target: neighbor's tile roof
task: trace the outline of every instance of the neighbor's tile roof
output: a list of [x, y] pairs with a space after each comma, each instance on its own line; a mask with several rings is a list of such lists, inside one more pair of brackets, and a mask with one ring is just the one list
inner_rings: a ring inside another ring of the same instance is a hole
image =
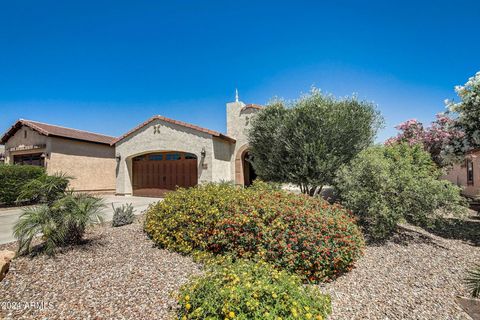
[[71, 139], [104, 144], [111, 144], [115, 141], [115, 137], [108, 136], [90, 132], [43, 123], [24, 119], [20, 119], [3, 135], [1, 139], [1, 143], [6, 143], [10, 137], [14, 135], [22, 126], [27, 126], [41, 134], [47, 136], [54, 136]]
[[184, 122], [176, 120], [171, 119], [160, 115], [157, 115], [152, 117], [138, 126], [118, 138], [111, 144], [115, 144], [120, 141], [129, 136], [138, 130], [144, 127], [150, 123], [155, 120], [159, 120], [174, 124], [188, 128], [198, 131], [203, 132], [227, 141], [233, 143], [235, 143], [236, 140], [216, 131], [204, 128]]

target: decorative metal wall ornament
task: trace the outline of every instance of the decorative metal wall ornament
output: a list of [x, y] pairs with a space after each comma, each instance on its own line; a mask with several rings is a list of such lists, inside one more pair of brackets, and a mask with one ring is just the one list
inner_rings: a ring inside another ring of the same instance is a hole
[[161, 125], [157, 124], [159, 125], [155, 125], [153, 126], [154, 130], [154, 134], [160, 134], [160, 129]]

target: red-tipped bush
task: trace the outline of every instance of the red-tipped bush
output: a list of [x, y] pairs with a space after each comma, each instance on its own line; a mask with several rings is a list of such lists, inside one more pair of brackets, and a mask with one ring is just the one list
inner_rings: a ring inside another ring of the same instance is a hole
[[348, 211], [337, 205], [331, 205], [320, 199], [278, 191], [268, 192], [249, 192], [247, 206], [236, 205], [230, 208], [229, 214], [219, 221], [214, 232], [211, 250], [218, 252], [228, 252], [243, 258], [254, 257], [261, 257], [277, 266], [298, 274], [309, 281], [327, 281], [352, 268], [355, 261], [361, 255], [364, 245], [363, 237], [352, 216]]
[[298, 274], [305, 280], [314, 282], [327, 281], [352, 268], [357, 258], [361, 255], [364, 245], [364, 239], [353, 217], [348, 211], [337, 205], [331, 205], [321, 199], [298, 195], [270, 188], [255, 188], [243, 189], [209, 185], [170, 193], [164, 201], [150, 208], [148, 212], [145, 229], [154, 241], [161, 247], [185, 253], [196, 251], [207, 251], [219, 254], [228, 254], [236, 257], [265, 260], [276, 266]]

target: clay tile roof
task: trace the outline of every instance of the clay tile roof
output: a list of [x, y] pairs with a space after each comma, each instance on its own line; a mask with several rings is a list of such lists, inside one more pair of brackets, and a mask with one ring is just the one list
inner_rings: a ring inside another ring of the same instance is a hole
[[120, 141], [129, 136], [138, 130], [144, 127], [150, 123], [155, 120], [159, 120], [174, 124], [195, 130], [209, 134], [213, 136], [227, 141], [234, 144], [236, 140], [216, 131], [204, 128], [184, 122], [176, 120], [171, 119], [160, 115], [156, 115], [147, 120], [125, 134], [116, 139], [116, 140], [111, 143], [115, 144]]
[[243, 111], [249, 109], [255, 109], [260, 110], [264, 108], [263, 106], [256, 104], [247, 104], [246, 106], [241, 109], [241, 111]]
[[20, 119], [3, 135], [1, 139], [1, 143], [6, 143], [10, 137], [14, 135], [22, 126], [27, 126], [41, 134], [47, 136], [54, 136], [71, 139], [84, 141], [110, 145], [117, 138], [113, 137], [99, 134], [80, 130], [63, 127], [29, 120]]

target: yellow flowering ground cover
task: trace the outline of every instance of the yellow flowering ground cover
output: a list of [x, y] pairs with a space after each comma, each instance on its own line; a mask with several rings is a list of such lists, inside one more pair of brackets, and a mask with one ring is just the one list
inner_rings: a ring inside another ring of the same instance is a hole
[[321, 293], [316, 287], [303, 285], [300, 278], [285, 271], [281, 271], [266, 262], [254, 262], [242, 259], [232, 263], [226, 262], [210, 265], [205, 275], [194, 279], [182, 287], [178, 298], [180, 306], [178, 313], [179, 319], [296, 319], [314, 319], [318, 320], [325, 319], [331, 312], [331, 306], [330, 297]]

